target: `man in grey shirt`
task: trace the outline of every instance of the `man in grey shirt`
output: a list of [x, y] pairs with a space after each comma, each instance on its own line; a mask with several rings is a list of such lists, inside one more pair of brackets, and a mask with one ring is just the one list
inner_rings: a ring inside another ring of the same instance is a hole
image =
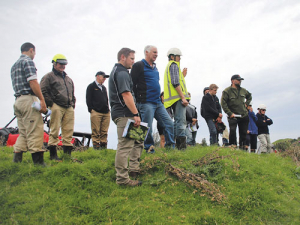
[[[116, 179], [116, 183], [120, 185], [130, 186], [132, 187], [141, 185], [143, 182], [136, 180], [130, 180], [129, 175], [135, 179], [139, 173], [139, 160], [143, 147], [143, 142], [139, 142], [133, 139], [122, 137], [123, 132], [128, 119], [131, 119], [135, 121], [134, 125], [139, 127], [141, 120], [135, 105], [135, 101], [133, 91], [133, 83], [127, 69], [131, 69], [135, 58], [135, 51], [128, 48], [122, 48], [118, 53], [118, 63], [116, 63], [110, 75], [109, 82], [109, 98], [111, 109], [111, 115], [112, 119], [117, 126], [118, 142], [117, 151], [115, 159]], [[128, 168], [128, 157], [129, 158], [129, 170]]]

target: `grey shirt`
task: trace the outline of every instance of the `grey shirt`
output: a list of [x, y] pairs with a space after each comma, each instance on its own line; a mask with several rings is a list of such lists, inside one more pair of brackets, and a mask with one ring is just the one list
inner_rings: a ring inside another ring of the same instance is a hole
[[118, 63], [116, 63], [110, 75], [109, 82], [108, 80], [109, 90], [109, 100], [111, 108], [111, 114], [112, 120], [114, 120], [119, 117], [133, 117], [132, 113], [128, 108], [125, 103], [122, 96], [122, 93], [127, 92], [131, 92], [131, 93], [134, 99], [133, 87], [133, 83], [130, 75], [129, 74], [127, 69], [122, 65]]

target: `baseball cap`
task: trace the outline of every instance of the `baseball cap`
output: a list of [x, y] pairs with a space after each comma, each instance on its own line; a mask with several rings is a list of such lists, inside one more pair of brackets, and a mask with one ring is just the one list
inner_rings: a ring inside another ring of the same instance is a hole
[[100, 71], [98, 72], [97, 72], [95, 76], [100, 75], [101, 75], [105, 78], [109, 78], [109, 75], [106, 75], [104, 72]]
[[231, 79], [232, 80], [244, 80], [244, 78], [241, 78], [240, 75], [236, 74], [232, 76]]
[[205, 91], [210, 89], [208, 88], [210, 87], [206, 87], [203, 89], [203, 93], [205, 96]]

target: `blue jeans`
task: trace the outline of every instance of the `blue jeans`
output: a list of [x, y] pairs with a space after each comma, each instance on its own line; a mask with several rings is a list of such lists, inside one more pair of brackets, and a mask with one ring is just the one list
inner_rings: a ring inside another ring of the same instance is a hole
[[166, 110], [164, 106], [161, 102], [158, 103], [139, 103], [138, 102], [137, 107], [141, 115], [141, 118], [142, 122], [146, 122], [150, 128], [149, 132], [145, 141], [144, 142], [144, 147], [147, 151], [149, 149], [151, 145], [154, 145], [154, 142], [152, 134], [152, 128], [153, 118], [155, 118], [160, 126], [164, 128], [164, 133], [166, 142], [166, 146], [169, 146], [174, 147], [175, 143], [174, 138], [174, 127], [173, 122]]
[[175, 138], [184, 136], [185, 138], [186, 134], [186, 125], [187, 127], [186, 118], [186, 108], [183, 104], [182, 106], [181, 100], [179, 100], [171, 106], [173, 108], [174, 114], [174, 130]]
[[215, 124], [216, 123], [212, 120], [214, 119], [206, 119], [206, 123], [207, 123], [210, 134], [210, 145], [217, 144], [218, 144], [217, 137], [218, 134], [217, 131]]
[[190, 131], [188, 127], [187, 126], [186, 131], [187, 141], [186, 141], [188, 145], [195, 146], [196, 144], [196, 139], [197, 131], [193, 132]]

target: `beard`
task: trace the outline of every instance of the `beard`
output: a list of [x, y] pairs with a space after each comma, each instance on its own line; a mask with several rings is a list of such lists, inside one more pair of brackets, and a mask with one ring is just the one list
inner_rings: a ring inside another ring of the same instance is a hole
[[236, 84], [234, 85], [238, 88], [240, 88], [240, 84]]

